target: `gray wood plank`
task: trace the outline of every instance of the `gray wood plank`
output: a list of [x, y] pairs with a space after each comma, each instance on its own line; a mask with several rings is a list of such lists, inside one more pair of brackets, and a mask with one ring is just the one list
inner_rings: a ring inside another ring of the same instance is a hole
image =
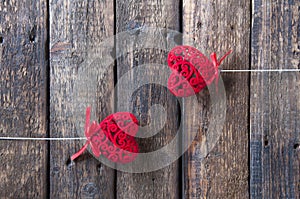
[[[226, 120], [224, 125], [223, 132], [217, 141], [215, 147], [204, 156], [203, 149], [209, 139], [208, 127], [215, 122], [211, 110], [212, 103], [210, 94], [207, 88], [197, 95], [199, 103], [199, 110], [195, 110], [195, 104], [191, 103], [191, 99], [186, 97], [183, 101], [184, 105], [185, 127], [183, 134], [188, 136], [193, 126], [200, 120], [199, 132], [188, 151], [184, 156], [184, 198], [246, 198], [249, 196], [248, 189], [248, 179], [249, 175], [248, 166], [248, 136], [249, 128], [248, 124], [249, 92], [249, 73], [221, 73], [225, 88], [227, 105]], [[183, 0], [183, 30], [184, 42], [194, 39], [198, 49], [203, 49], [208, 58], [211, 52], [216, 52], [219, 58], [223, 55], [230, 49], [234, 50], [233, 55], [222, 64], [222, 69], [249, 69], [250, 7], [250, 2], [245, 0], [215, 1], [209, 1]], [[194, 112], [197, 116], [192, 116]]]
[[[300, 136], [300, 127], [299, 122], [300, 116], [299, 85], [300, 79], [299, 72], [267, 73], [252, 73], [251, 78], [251, 115], [250, 162], [250, 192], [251, 198], [299, 198], [300, 194], [299, 184], [300, 180], [300, 152], [299, 148]], [[282, 69], [299, 68], [300, 53], [299, 46], [299, 11], [300, 1], [274, 1], [270, 2], [258, 0], [255, 0], [253, 6], [253, 18], [251, 58], [252, 69]]]
[[[113, 10], [113, 1], [107, 0], [108, 1], [51, 0], [50, 3], [50, 65], [51, 69], [50, 74], [51, 81], [50, 88], [50, 128], [52, 137], [76, 137], [83, 136], [84, 128], [78, 128], [77, 124], [85, 121], [85, 104], [90, 100], [95, 100], [96, 106], [92, 107], [92, 112], [96, 112], [97, 118], [103, 119], [113, 111], [109, 103], [112, 99], [110, 92], [113, 88], [114, 80], [113, 66], [109, 67], [107, 71], [100, 65], [96, 69], [97, 61], [91, 64], [95, 65], [89, 69], [90, 65], [85, 65], [89, 58], [89, 48], [96, 48], [106, 38], [113, 35], [113, 23], [114, 17]], [[50, 198], [114, 198], [115, 193], [114, 178], [114, 170], [102, 164], [97, 160], [86, 152], [82, 156], [75, 160], [75, 164], [71, 163], [69, 158], [83, 146], [84, 142], [74, 141], [63, 141], [59, 142], [51, 142], [50, 148], [51, 152], [50, 157]], [[91, 83], [81, 85], [90, 93], [85, 93], [84, 90], [77, 90], [82, 86], [76, 85], [76, 81], [82, 80], [84, 72], [81, 71], [85, 69], [91, 74]]]
[[[148, 84], [136, 90], [132, 93], [131, 102], [132, 112], [138, 117], [141, 126], [149, 125], [151, 116], [150, 111], [150, 107], [155, 104], [160, 104], [165, 107], [167, 118], [166, 124], [160, 132], [151, 138], [138, 139], [140, 151], [144, 153], [157, 150], [167, 144], [176, 135], [178, 115], [176, 98], [163, 86], [155, 84]], [[124, 31], [129, 31], [136, 27], [146, 31], [150, 26], [157, 27], [162, 27], [179, 30], [179, 1], [174, 0], [164, 1], [143, 0], [119, 1], [116, 1], [116, 27], [117, 33]], [[117, 171], [117, 198], [128, 198], [133, 199], [146, 198], [179, 198], [180, 192], [179, 187], [180, 183], [179, 174], [179, 163], [177, 161], [162, 169], [147, 173], [134, 174]], [[141, 67], [142, 64], [156, 63], [161, 64], [166, 64], [167, 52], [156, 49], [147, 49], [143, 48], [139, 50], [134, 49], [140, 44], [133, 40], [128, 42], [126, 49], [120, 47], [123, 41], [117, 39], [116, 47], [117, 53], [129, 51], [117, 59], [117, 75], [119, 79], [135, 67]], [[138, 76], [136, 72], [131, 72], [128, 80], [129, 84], [119, 87], [124, 90], [132, 87], [130, 83], [134, 84], [138, 81], [137, 78], [159, 75], [152, 71], [148, 71]], [[163, 116], [161, 115], [155, 118], [155, 121], [163, 121]], [[122, 106], [121, 96], [118, 95], [118, 104]], [[162, 42], [166, 42], [167, 38], [162, 36]], [[146, 41], [151, 43], [151, 38]], [[140, 35], [136, 31], [134, 34]], [[165, 157], [157, 157], [158, 159]]]
[[[46, 50], [47, 46], [46, 42], [47, 38], [47, 6], [45, 1], [33, 0], [26, 0], [24, 1], [1, 1], [0, 6], [0, 113], [0, 136], [23, 137], [47, 137], [47, 127], [46, 114], [47, 104], [46, 95], [47, 73]], [[0, 140], [0, 194], [1, 198], [47, 198], [47, 149], [48, 143], [45, 141], [8, 141]]]

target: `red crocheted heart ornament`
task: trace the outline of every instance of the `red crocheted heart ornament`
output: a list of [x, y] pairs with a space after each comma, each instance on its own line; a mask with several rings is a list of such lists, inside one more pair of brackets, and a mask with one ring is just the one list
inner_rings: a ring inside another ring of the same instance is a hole
[[211, 61], [205, 56], [197, 49], [193, 47], [189, 46], [177, 46], [169, 52], [167, 62], [168, 60], [168, 66], [171, 68], [172, 72], [168, 80], [168, 88], [175, 96], [182, 97], [187, 97], [195, 94], [200, 92], [204, 88], [208, 85], [210, 85], [215, 79], [218, 84], [219, 72], [218, 68], [221, 63], [232, 51], [230, 51], [220, 59], [220, 61], [217, 60], [216, 53], [211, 53]]
[[98, 125], [94, 120], [90, 125], [90, 107], [88, 107], [86, 111], [85, 135], [87, 139], [86, 143], [83, 148], [71, 157], [72, 161], [82, 154], [89, 145], [93, 153], [97, 158], [101, 155], [114, 162], [123, 164], [131, 162], [135, 159], [138, 154], [139, 150], [138, 145], [134, 137], [138, 131], [138, 121], [134, 115], [128, 112], [119, 112], [112, 114], [107, 117]]

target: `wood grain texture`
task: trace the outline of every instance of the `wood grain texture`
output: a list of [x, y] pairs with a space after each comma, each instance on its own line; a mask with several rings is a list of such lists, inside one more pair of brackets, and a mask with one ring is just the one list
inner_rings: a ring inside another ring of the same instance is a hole
[[[300, 136], [300, 127], [299, 123], [300, 115], [300, 104], [299, 95], [300, 77], [299, 72], [289, 73], [253, 73], [251, 77], [251, 115], [250, 162], [250, 171], [251, 175], [250, 188], [250, 192], [251, 198], [299, 198], [300, 194], [300, 152], [299, 148]], [[251, 58], [252, 69], [281, 69], [300, 68], [299, 62], [300, 58], [299, 40], [300, 36], [299, 27], [299, 13], [300, 1], [267, 1], [255, 0], [253, 6], [253, 17]]]
[[[173, 138], [176, 133], [178, 120], [178, 115], [176, 98], [163, 86], [155, 84], [148, 84], [140, 88], [133, 93], [131, 100], [132, 112], [137, 116], [140, 121], [141, 126], [149, 125], [151, 116], [149, 109], [155, 104], [160, 104], [165, 107], [167, 118], [166, 124], [160, 132], [151, 138], [138, 139], [141, 152], [148, 152], [157, 150], [165, 145]], [[134, 28], [146, 29], [151, 26], [155, 27], [166, 28], [177, 30], [179, 29], [179, 1], [171, 0], [167, 1], [141, 0], [129, 0], [131, 1], [116, 0], [116, 29], [117, 33], [124, 31], [130, 31]], [[179, 186], [180, 182], [179, 175], [179, 163], [176, 161], [165, 168], [155, 171], [147, 173], [134, 174], [123, 172], [117, 172], [117, 198], [121, 199], [158, 198], [179, 198], [180, 193]], [[117, 75], [118, 79], [134, 68], [144, 64], [156, 63], [161, 64], [166, 64], [167, 52], [155, 49], [145, 49], [137, 50], [138, 43], [133, 40], [128, 43], [126, 49], [119, 47], [123, 41], [117, 39], [116, 48], [117, 54], [129, 51], [117, 59]], [[145, 76], [150, 76], [161, 75], [152, 71], [139, 74], [142, 76], [135, 76], [136, 73], [131, 72], [128, 80], [129, 84], [121, 86], [121, 89], [127, 89], [139, 79]], [[159, 121], [163, 120], [162, 115], [153, 119]], [[119, 99], [120, 95], [117, 100], [120, 106], [123, 102]], [[161, 42], [166, 42], [167, 38], [163, 37]], [[139, 31], [133, 33], [139, 35]], [[156, 157], [160, 159], [165, 157]]]
[[[46, 85], [47, 81], [46, 70], [47, 65], [46, 58], [46, 50], [47, 29], [46, 25], [47, 13], [47, 6], [45, 1], [34, 0], [16, 1], [1, 1], [0, 6], [0, 113], [0, 136], [43, 137], [47, 137], [46, 110]], [[0, 140], [0, 198], [45, 198], [47, 195], [47, 167], [46, 163], [47, 159], [47, 142], [43, 141], [34, 142], [30, 141], [6, 141]]]
[[[208, 127], [214, 119], [210, 111], [212, 103], [208, 96], [210, 95], [207, 89], [197, 95], [200, 106], [196, 117], [190, 116], [185, 125], [188, 127], [200, 120], [199, 132], [188, 151], [184, 156], [184, 198], [248, 198], [248, 179], [249, 175], [248, 166], [248, 134], [249, 130], [248, 123], [249, 91], [249, 73], [235, 73], [227, 74], [221, 73], [224, 82], [227, 99], [227, 106], [226, 119], [222, 133], [215, 146], [206, 156], [201, 157], [200, 151], [207, 139], [208, 135]], [[222, 69], [249, 69], [250, 7], [250, 2], [245, 0], [215, 1], [207, 1], [183, 0], [183, 41], [194, 39], [198, 49], [202, 49], [204, 53], [208, 56], [213, 52], [217, 53], [218, 57], [222, 56], [230, 49], [234, 50], [233, 55], [226, 60], [222, 65]], [[195, 105], [190, 103], [190, 98], [184, 98], [184, 115], [187, 116], [195, 111]], [[188, 128], [185, 128], [183, 134], [189, 136]]]
[[[81, 67], [89, 67], [81, 64], [85, 62], [89, 53], [89, 49], [96, 48], [98, 44], [106, 38], [113, 35], [113, 1], [107, 0], [108, 1], [51, 0], [50, 3], [50, 68], [50, 76], [51, 80], [50, 89], [50, 125], [52, 137], [76, 137], [83, 136], [83, 129], [76, 128], [76, 124], [81, 120], [85, 121], [85, 107], [83, 105], [88, 97], [83, 93], [78, 93], [78, 98], [74, 99], [72, 96], [76, 91], [74, 86], [80, 73]], [[84, 143], [77, 141], [52, 142], [50, 148], [51, 152], [50, 157], [50, 198], [114, 198], [115, 193], [114, 180], [114, 170], [107, 167], [86, 152], [84, 155], [75, 160], [75, 164], [69, 161], [70, 156], [80, 149]], [[93, 71], [93, 78], [99, 81], [92, 82], [86, 88], [93, 87], [96, 83], [96, 90], [90, 90], [89, 92], [97, 93], [96, 103], [96, 107], [92, 107], [92, 112], [97, 112], [99, 119], [103, 119], [113, 111], [108, 102], [112, 100], [109, 94], [113, 87], [114, 82], [113, 77], [113, 67], [110, 67], [103, 75], [103, 68], [99, 67]], [[81, 109], [83, 117], [79, 118], [72, 114], [76, 109]]]

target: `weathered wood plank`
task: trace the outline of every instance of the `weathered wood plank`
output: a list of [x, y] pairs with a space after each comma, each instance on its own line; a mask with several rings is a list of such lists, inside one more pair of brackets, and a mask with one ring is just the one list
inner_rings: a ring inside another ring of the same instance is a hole
[[[47, 19], [47, 8], [46, 1], [34, 0], [28, 0], [24, 1], [1, 1], [0, 6], [0, 108], [0, 136], [25, 137], [47, 137], [46, 109], [47, 104], [46, 95], [47, 73], [46, 51], [47, 29], [46, 23]], [[47, 149], [48, 143], [44, 141], [4, 141], [0, 140], [0, 194], [1, 198], [47, 198]]]
[[[299, 72], [292, 72], [286, 73], [253, 73], [251, 76], [251, 114], [250, 162], [251, 175], [250, 186], [250, 192], [251, 198], [299, 198], [300, 194], [300, 152], [299, 148], [300, 136], [300, 126], [298, 122], [300, 118], [300, 108], [299, 91], [300, 79]], [[299, 13], [300, 1], [267, 1], [255, 0], [253, 6], [252, 49], [252, 57], [251, 61], [252, 69], [276, 69], [299, 68], [300, 53], [299, 44], [300, 33], [299, 32]]]
[[[89, 97], [84, 93], [78, 93], [76, 100], [73, 95], [76, 92], [82, 92], [77, 90], [74, 85], [75, 81], [79, 81], [76, 77], [83, 75], [78, 72], [87, 65], [79, 65], [85, 62], [90, 48], [97, 48], [100, 42], [106, 38], [113, 35], [114, 12], [113, 1], [107, 0], [102, 1], [56, 0], [51, 0], [50, 3], [50, 53], [51, 80], [50, 89], [50, 128], [52, 137], [76, 137], [80, 136], [76, 132], [83, 134], [83, 129], [76, 128], [76, 124], [80, 122], [84, 122], [85, 109], [84, 105]], [[90, 155], [83, 155], [75, 161], [75, 165], [70, 163], [69, 157], [81, 148], [84, 143], [76, 141], [65, 141], [63, 142], [52, 142], [50, 147], [51, 151], [50, 160], [50, 194], [51, 198], [114, 198], [115, 187], [114, 184], [114, 170], [105, 166]], [[99, 64], [99, 68], [93, 68], [93, 78], [99, 80], [92, 83], [86, 87], [97, 88], [96, 90], [90, 90], [91, 93], [97, 93], [97, 99], [88, 99], [91, 100], [96, 100], [96, 106], [92, 107], [92, 111], [97, 113], [99, 119], [103, 119], [113, 111], [109, 103], [112, 99], [110, 93], [113, 87], [114, 82], [113, 77], [113, 67], [111, 67], [105, 72]], [[72, 115], [76, 109], [81, 109], [83, 118], [78, 118], [78, 115]], [[96, 84], [100, 85], [95, 87]]]
[[[138, 139], [141, 152], [148, 152], [157, 150], [165, 145], [176, 135], [178, 115], [176, 98], [165, 88], [160, 85], [148, 84], [135, 91], [132, 95], [132, 112], [137, 116], [140, 121], [141, 126], [149, 125], [151, 116], [150, 111], [150, 107], [155, 104], [160, 104], [165, 107], [167, 118], [166, 124], [160, 132], [151, 138]], [[141, 32], [151, 26], [156, 27], [162, 27], [179, 30], [179, 1], [175, 0], [164, 1], [144, 0], [134, 0], [128, 1], [118, 0], [116, 3], [116, 23], [117, 33], [124, 31], [129, 31], [133, 28], [141, 28]], [[176, 161], [165, 168], [148, 173], [134, 174], [117, 171], [117, 198], [131, 199], [148, 198], [179, 198], [180, 193], [179, 186], [180, 182], [179, 175], [179, 163]], [[166, 64], [167, 52], [156, 49], [143, 49], [139, 50], [135, 49], [140, 44], [134, 40], [129, 41], [126, 49], [119, 47], [123, 41], [117, 38], [116, 49], [118, 55], [122, 52], [130, 52], [125, 54], [117, 59], [117, 75], [119, 79], [129, 71], [143, 64], [155, 63], [162, 64]], [[128, 81], [133, 83], [146, 76], [152, 76], [161, 75], [154, 72], [147, 71], [137, 77], [135, 72], [131, 72]], [[156, 121], [164, 121], [163, 115], [153, 118]], [[127, 89], [133, 86], [129, 85], [121, 85], [120, 89]], [[166, 42], [167, 38], [162, 34], [162, 43]], [[123, 105], [120, 99], [118, 94], [118, 105]], [[140, 35], [138, 31], [133, 34]], [[147, 42], [151, 42], [150, 38]], [[158, 159], [165, 157], [157, 157]], [[152, 67], [151, 65], [146, 67]]]
[[[200, 110], [196, 110], [198, 117], [194, 117], [190, 116], [186, 121], [186, 126], [191, 127], [200, 119], [200, 125], [199, 132], [184, 158], [184, 194], [185, 198], [248, 198], [248, 133], [249, 129], [248, 124], [249, 90], [249, 73], [237, 73], [227, 74], [221, 73], [225, 87], [227, 99], [227, 108], [226, 119], [222, 133], [215, 146], [206, 156], [202, 157], [201, 151], [208, 136], [208, 127], [213, 120], [210, 107], [212, 103], [207, 89], [198, 94], [198, 98], [200, 106]], [[245, 0], [215, 1], [209, 1], [183, 0], [183, 41], [185, 42], [193, 38], [199, 49], [203, 49], [208, 57], [214, 51], [220, 57], [230, 49], [234, 50], [233, 56], [223, 63], [222, 68], [227, 69], [249, 69], [249, 54], [250, 2]], [[188, 116], [195, 111], [195, 105], [191, 103], [189, 98], [184, 98], [184, 115]], [[189, 135], [189, 128], [185, 128], [183, 134]]]

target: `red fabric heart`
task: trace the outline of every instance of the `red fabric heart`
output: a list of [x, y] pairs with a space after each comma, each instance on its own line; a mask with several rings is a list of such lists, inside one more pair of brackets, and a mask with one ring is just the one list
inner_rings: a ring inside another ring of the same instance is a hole
[[82, 154], [86, 149], [89, 145], [91, 147], [93, 154], [97, 157], [103, 155], [110, 160], [117, 163], [128, 163], [134, 160], [137, 155], [139, 150], [138, 145], [134, 137], [138, 131], [138, 121], [134, 115], [130, 113], [126, 112], [119, 112], [112, 114], [107, 117], [99, 124], [95, 121], [90, 124], [90, 107], [88, 107], [86, 111], [85, 135], [87, 139], [86, 144], [75, 154], [71, 158], [72, 161]]
[[221, 63], [232, 51], [230, 51], [225, 55], [218, 61], [215, 53], [211, 53], [211, 61], [205, 56], [197, 49], [193, 47], [189, 46], [177, 46], [169, 52], [167, 61], [170, 68], [171, 68], [172, 72], [168, 80], [168, 88], [175, 96], [182, 97], [187, 97], [195, 94], [200, 92], [204, 88], [212, 83], [216, 78], [216, 83], [217, 85], [219, 72], [218, 68]]

